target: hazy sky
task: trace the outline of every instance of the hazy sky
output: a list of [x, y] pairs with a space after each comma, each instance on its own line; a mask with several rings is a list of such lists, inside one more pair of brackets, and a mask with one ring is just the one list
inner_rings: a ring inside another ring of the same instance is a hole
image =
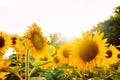
[[91, 27], [99, 22], [109, 18], [109, 16], [111, 16], [114, 9], [116, 7], [120, 4], [120, 0], [0, 0], [0, 30], [6, 31], [10, 33], [16, 33], [20, 35], [22, 35], [28, 27], [29, 26], [34, 22], [40, 26], [44, 35], [48, 35], [50, 33], [60, 32], [64, 34], [66, 37], [71, 38], [71, 37], [80, 35], [82, 31], [89, 30]]

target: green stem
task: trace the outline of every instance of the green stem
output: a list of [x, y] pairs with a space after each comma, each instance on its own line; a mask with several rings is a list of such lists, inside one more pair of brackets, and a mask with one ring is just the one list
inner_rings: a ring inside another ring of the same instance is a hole
[[20, 77], [19, 73], [16, 73], [14, 74], [18, 76], [20, 80], [23, 80], [21, 76]]
[[28, 80], [29, 80], [30, 76], [29, 75], [29, 49], [27, 47], [26, 52], [26, 56], [25, 60], [26, 58], [25, 69], [25, 79]]
[[36, 67], [34, 67], [30, 73], [29, 75], [31, 76], [32, 74], [36, 69]]
[[112, 77], [112, 76], [117, 74], [118, 73], [113, 73], [104, 78], [104, 80], [109, 78]]
[[82, 74], [82, 80], [85, 80], [85, 71], [83, 69]]

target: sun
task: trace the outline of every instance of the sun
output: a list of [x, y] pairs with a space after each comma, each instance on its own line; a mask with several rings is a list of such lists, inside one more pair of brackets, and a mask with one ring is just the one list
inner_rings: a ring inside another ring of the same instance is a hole
[[11, 40], [9, 34], [8, 34], [4, 32], [0, 32], [0, 52], [4, 54], [8, 48], [9, 48], [11, 44]]
[[74, 43], [73, 44], [73, 50], [71, 55], [70, 56], [70, 64], [77, 68], [77, 71], [86, 70], [92, 71], [93, 69], [96, 65], [100, 66], [100, 62], [101, 60], [105, 55], [106, 48], [107, 44], [106, 43], [107, 39], [103, 39], [104, 35], [104, 33], [97, 32], [97, 33], [93, 35], [92, 33], [86, 34], [88, 33], [83, 33], [82, 37], [80, 38], [75, 39]]
[[28, 47], [30, 50], [30, 55], [37, 59], [41, 58], [39, 57], [43, 55], [45, 50], [46, 50], [47, 43], [47, 39], [42, 35], [41, 29], [38, 25], [37, 27], [37, 24], [33, 23], [32, 26], [29, 27], [29, 30], [27, 30], [24, 36], [24, 37], [28, 39], [26, 42], [27, 49]]

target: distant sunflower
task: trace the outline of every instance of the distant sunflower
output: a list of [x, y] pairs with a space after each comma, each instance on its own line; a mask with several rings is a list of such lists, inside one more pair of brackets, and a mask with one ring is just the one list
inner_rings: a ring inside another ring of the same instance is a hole
[[5, 53], [8, 48], [10, 47], [11, 43], [10, 37], [7, 33], [3, 32], [0, 32], [0, 51], [1, 53]]
[[25, 55], [26, 50], [25, 45], [26, 40], [22, 37], [17, 35], [18, 34], [12, 34], [11, 36], [10, 34], [12, 45], [11, 43], [11, 47], [16, 51], [16, 53], [21, 55]]
[[104, 46], [108, 45], [106, 43], [107, 39], [103, 39], [104, 34], [99, 32], [97, 32], [94, 36], [91, 32], [90, 34], [83, 33], [82, 38], [78, 38], [76, 39], [74, 44], [73, 45], [74, 49], [73, 47], [73, 51], [70, 57], [70, 64], [71, 64], [77, 68], [77, 71], [83, 70], [87, 70], [92, 71], [93, 69], [96, 65], [100, 65], [100, 63], [99, 63], [101, 60], [105, 55], [106, 47]]
[[54, 57], [53, 55], [53, 60], [52, 67], [57, 67], [61, 65], [60, 60], [60, 59], [56, 54]]
[[117, 57], [118, 54], [120, 53], [115, 46], [111, 45], [107, 48], [106, 53], [105, 59], [104, 57], [101, 64], [106, 65], [106, 67], [109, 67], [110, 64], [112, 64], [116, 63], [118, 58]]
[[26, 44], [29, 49], [30, 47], [30, 55], [36, 58], [37, 59], [39, 59], [42, 54], [43, 56], [45, 49], [46, 51], [47, 41], [45, 37], [43, 37], [41, 30], [41, 28], [34, 23], [33, 23], [31, 27], [30, 25], [28, 32], [27, 30], [24, 36], [25, 38], [29, 38], [28, 39]]
[[40, 61], [49, 62], [46, 64], [39, 67], [43, 69], [47, 69], [51, 68], [52, 63], [53, 61], [53, 57], [48, 53], [46, 53], [42, 58], [41, 56]]
[[48, 48], [48, 53], [50, 53], [53, 57], [56, 53], [56, 49], [55, 46], [51, 45], [49, 45]]
[[56, 54], [59, 58], [60, 59], [60, 63], [64, 64], [68, 64], [70, 59], [69, 57], [71, 53], [71, 46], [68, 44], [61, 44], [58, 49], [57, 52], [57, 54]]

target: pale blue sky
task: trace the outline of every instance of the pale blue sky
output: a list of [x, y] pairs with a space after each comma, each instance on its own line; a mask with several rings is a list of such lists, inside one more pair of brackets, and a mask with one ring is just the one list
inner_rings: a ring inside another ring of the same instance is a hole
[[6, 31], [10, 33], [16, 33], [20, 35], [22, 35], [28, 27], [26, 27], [32, 25], [33, 22], [37, 23], [40, 27], [41, 26], [43, 34], [46, 36], [50, 33], [60, 32], [64, 34], [67, 37], [65, 38], [70, 38], [75, 37], [80, 35], [82, 31], [89, 30], [91, 27], [99, 22], [109, 18], [109, 16], [111, 16], [114, 9], [116, 7], [120, 4], [120, 0], [0, 0], [0, 30]]

